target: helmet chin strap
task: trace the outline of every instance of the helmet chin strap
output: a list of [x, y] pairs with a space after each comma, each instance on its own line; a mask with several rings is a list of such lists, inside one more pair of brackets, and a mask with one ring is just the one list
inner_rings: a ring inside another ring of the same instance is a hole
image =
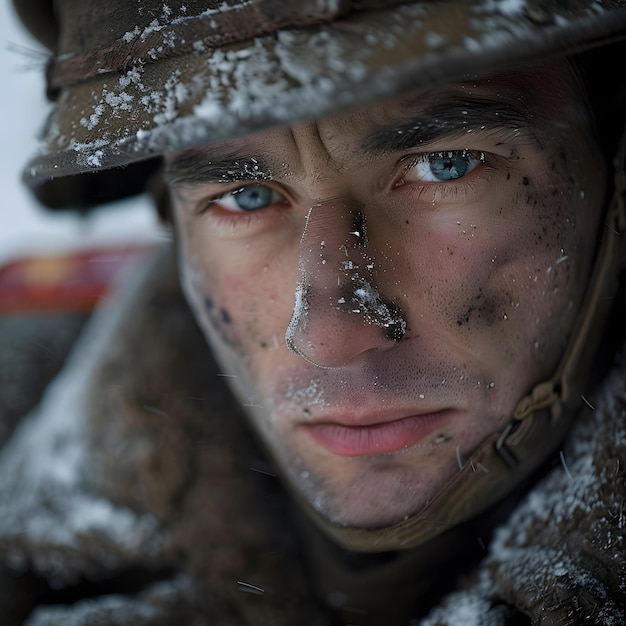
[[581, 390], [585, 390], [589, 375], [618, 284], [619, 264], [619, 238], [626, 230], [626, 132], [622, 136], [614, 190], [586, 295], [567, 349], [552, 379], [539, 383], [518, 404], [509, 423], [502, 432], [493, 434], [483, 441], [463, 467], [422, 510], [396, 525], [374, 529], [350, 527], [332, 523], [313, 508], [296, 489], [292, 489], [301, 506], [324, 532], [345, 548], [362, 552], [377, 552], [413, 548], [482, 512], [509, 493], [512, 488], [531, 475], [559, 445], [577, 413], [582, 401]]

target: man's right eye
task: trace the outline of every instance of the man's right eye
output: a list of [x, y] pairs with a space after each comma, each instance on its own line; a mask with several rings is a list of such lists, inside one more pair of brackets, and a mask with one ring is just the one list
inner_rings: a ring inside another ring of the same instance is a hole
[[461, 179], [471, 172], [481, 163], [486, 162], [484, 153], [471, 150], [451, 150], [420, 154], [413, 159], [407, 171], [406, 180], [412, 179], [421, 182], [449, 182]]
[[263, 209], [278, 203], [284, 202], [284, 197], [279, 193], [270, 187], [263, 185], [249, 185], [227, 193], [217, 198], [211, 202], [211, 205], [216, 205], [225, 210], [235, 212], [251, 212]]

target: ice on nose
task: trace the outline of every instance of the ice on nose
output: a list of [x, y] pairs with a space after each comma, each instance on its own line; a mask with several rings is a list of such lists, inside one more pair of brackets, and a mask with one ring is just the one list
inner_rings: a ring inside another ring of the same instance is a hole
[[406, 331], [406, 322], [403, 318], [398, 307], [383, 300], [378, 292], [379, 291], [357, 273], [350, 277], [352, 290], [348, 301], [344, 296], [340, 296], [337, 302], [337, 308], [350, 313], [361, 314], [368, 323], [376, 325], [386, 330], [391, 340], [398, 341], [403, 337]]
[[[300, 247], [300, 261], [301, 279], [296, 289], [293, 313], [285, 337], [289, 350], [314, 362], [333, 353], [333, 358], [342, 352], [340, 359], [331, 358], [328, 362], [345, 361], [350, 350], [363, 350], [363, 343], [371, 347], [401, 340], [405, 334], [407, 325], [398, 306], [383, 297], [376, 285], [376, 250], [372, 249], [367, 220], [361, 211], [349, 210], [336, 201], [317, 205], [310, 211]], [[379, 327], [378, 335], [369, 333], [361, 338], [357, 326], [350, 329], [344, 325], [351, 318], [358, 319], [361, 325]], [[353, 336], [348, 340], [346, 333]], [[348, 343], [351, 347], [344, 350]]]

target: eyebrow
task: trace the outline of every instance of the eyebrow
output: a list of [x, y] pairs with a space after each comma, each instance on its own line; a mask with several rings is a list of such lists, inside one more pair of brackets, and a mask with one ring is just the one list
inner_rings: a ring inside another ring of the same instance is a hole
[[206, 151], [201, 149], [191, 149], [183, 152], [166, 162], [164, 173], [165, 180], [169, 185], [176, 186], [197, 183], [230, 183], [239, 181], [262, 180], [271, 180], [271, 168], [262, 157], [251, 157], [241, 156], [231, 153], [218, 160], [211, 159]]
[[433, 105], [417, 115], [411, 121], [390, 125], [378, 130], [364, 138], [361, 144], [362, 151], [370, 155], [378, 155], [393, 152], [397, 152], [413, 148], [417, 145], [455, 134], [471, 132], [480, 129], [506, 128], [528, 132], [533, 126], [533, 114], [525, 108], [519, 108], [510, 101], [476, 97], [452, 97]]
[[[527, 133], [533, 126], [533, 116], [527, 107], [521, 108], [508, 100], [496, 100], [486, 97], [450, 96], [413, 116], [410, 121], [388, 125], [373, 132], [361, 141], [361, 149], [365, 154], [372, 156], [412, 149], [421, 144], [452, 135], [482, 129], [508, 128]], [[164, 173], [165, 181], [172, 187], [195, 183], [218, 184], [272, 179], [272, 168], [262, 154], [250, 157], [232, 150], [222, 156], [210, 153], [207, 148], [185, 150], [166, 162]], [[410, 110], [411, 102], [405, 106]]]

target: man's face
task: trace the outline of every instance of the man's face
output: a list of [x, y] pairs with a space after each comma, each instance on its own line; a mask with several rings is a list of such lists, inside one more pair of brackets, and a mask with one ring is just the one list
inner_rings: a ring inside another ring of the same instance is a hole
[[551, 375], [568, 340], [592, 258], [604, 184], [602, 162], [592, 142], [575, 82], [564, 64], [553, 64], [527, 70], [504, 73], [432, 90], [403, 99], [170, 156], [168, 166], [185, 289], [198, 320], [251, 421], [284, 474], [318, 511], [339, 524], [368, 527], [392, 524], [419, 510], [449, 481], [488, 435], [503, 430], [519, 400], [540, 380]]

